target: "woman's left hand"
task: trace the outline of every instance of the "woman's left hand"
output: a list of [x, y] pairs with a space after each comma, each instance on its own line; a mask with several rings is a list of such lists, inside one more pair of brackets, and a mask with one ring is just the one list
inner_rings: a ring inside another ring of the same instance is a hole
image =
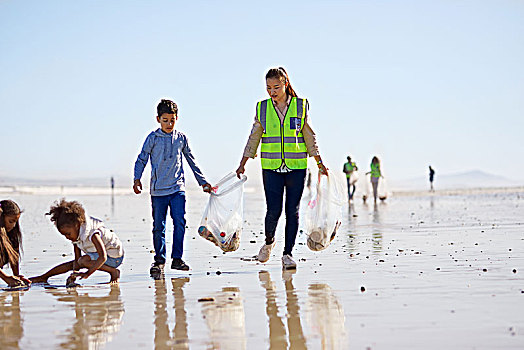
[[318, 166], [320, 174], [325, 175], [327, 176], [328, 174], [328, 170], [323, 163], [319, 163], [321, 164], [318, 164]]

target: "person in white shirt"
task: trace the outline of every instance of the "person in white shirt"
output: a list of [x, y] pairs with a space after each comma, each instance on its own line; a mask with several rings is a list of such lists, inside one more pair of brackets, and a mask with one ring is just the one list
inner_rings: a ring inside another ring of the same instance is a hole
[[[124, 252], [121, 241], [111, 230], [107, 229], [102, 221], [96, 218], [86, 215], [85, 211], [81, 204], [75, 201], [67, 201], [64, 199], [54, 204], [46, 214], [51, 216], [50, 220], [54, 222], [59, 232], [67, 239], [73, 242], [74, 250], [74, 260], [58, 265], [42, 275], [30, 278], [33, 283], [47, 283], [48, 278], [71, 271], [73, 271], [67, 281], [68, 284], [73, 283], [77, 277], [84, 279], [89, 277], [97, 270], [103, 271], [109, 273], [110, 277], [110, 283], [118, 283], [120, 276], [120, 272], [117, 268], [121, 265], [124, 257]], [[88, 270], [84, 272], [77, 271], [84, 268]]]

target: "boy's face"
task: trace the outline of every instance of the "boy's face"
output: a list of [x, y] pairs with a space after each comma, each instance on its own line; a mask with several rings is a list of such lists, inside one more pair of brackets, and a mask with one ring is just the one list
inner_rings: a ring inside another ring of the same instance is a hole
[[166, 133], [171, 133], [173, 130], [178, 117], [177, 115], [168, 113], [164, 113], [160, 116], [157, 116], [157, 120], [160, 124], [161, 126], [161, 130], [165, 132]]

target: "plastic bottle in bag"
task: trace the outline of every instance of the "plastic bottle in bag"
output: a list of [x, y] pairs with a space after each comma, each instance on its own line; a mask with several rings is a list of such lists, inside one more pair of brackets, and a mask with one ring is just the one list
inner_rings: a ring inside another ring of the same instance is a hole
[[202, 217], [201, 223], [198, 229], [199, 235], [215, 244], [221, 249], [226, 252], [234, 251], [238, 249], [240, 241], [240, 234], [242, 230], [243, 216], [243, 185], [248, 178], [244, 175], [239, 180], [235, 173], [229, 173], [214, 186]]
[[317, 185], [316, 192], [313, 197], [309, 202], [305, 212], [305, 223], [306, 234], [308, 235], [307, 242], [308, 247], [314, 251], [319, 251], [327, 248], [336, 235], [337, 231], [341, 224], [341, 209], [345, 202], [344, 192], [340, 184], [332, 174], [328, 176], [320, 176]]

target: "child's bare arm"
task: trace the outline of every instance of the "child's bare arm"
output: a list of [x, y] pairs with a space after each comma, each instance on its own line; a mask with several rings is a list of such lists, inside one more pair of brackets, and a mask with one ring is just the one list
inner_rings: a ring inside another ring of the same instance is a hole
[[73, 271], [77, 271], [79, 268], [78, 261], [81, 256], [81, 251], [75, 244], [74, 249], [74, 256], [73, 267]]
[[81, 274], [81, 279], [87, 278], [103, 266], [107, 259], [107, 252], [103, 244], [100, 234], [94, 233], [91, 238], [91, 242], [92, 241], [98, 253], [98, 257], [90, 267], [89, 267], [87, 272]]

